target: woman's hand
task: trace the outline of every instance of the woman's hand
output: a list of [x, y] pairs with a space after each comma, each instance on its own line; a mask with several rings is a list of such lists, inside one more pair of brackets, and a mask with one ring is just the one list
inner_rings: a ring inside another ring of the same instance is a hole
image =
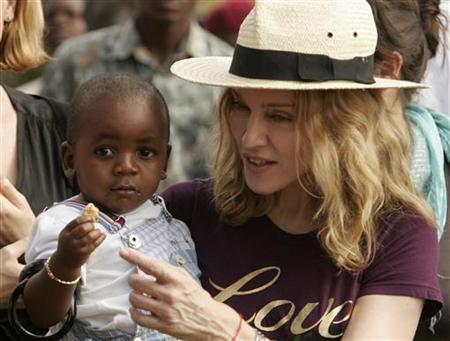
[[35, 219], [34, 214], [29, 205], [26, 199], [11, 183], [8, 179], [1, 177], [0, 180], [0, 218], [1, 222], [0, 237], [0, 247], [15, 242], [20, 239], [27, 237], [31, 231], [32, 225]]
[[1, 264], [0, 269], [0, 308], [6, 308], [8, 304], [9, 297], [12, 292], [18, 283], [18, 278], [20, 273], [24, 266], [19, 263], [18, 259], [25, 251], [28, 239], [24, 238], [6, 246], [0, 249], [0, 260]]
[[[216, 301], [183, 269], [145, 255], [131, 249], [122, 249], [119, 254], [129, 262], [136, 265], [144, 272], [156, 278], [154, 282], [142, 275], [136, 274], [131, 275], [129, 279], [130, 285], [134, 291], [130, 295], [131, 306], [130, 311], [132, 319], [139, 325], [165, 333], [184, 340], [232, 340], [236, 334], [240, 321], [240, 315], [228, 306]], [[254, 340], [254, 330], [243, 321], [236, 340]]]

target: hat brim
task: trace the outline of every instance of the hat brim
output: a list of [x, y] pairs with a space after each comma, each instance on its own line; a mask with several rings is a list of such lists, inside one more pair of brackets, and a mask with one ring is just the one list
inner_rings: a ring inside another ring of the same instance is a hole
[[229, 70], [232, 58], [230, 57], [196, 57], [175, 62], [171, 67], [171, 72], [183, 79], [195, 83], [216, 86], [238, 88], [272, 89], [289, 90], [322, 90], [345, 89], [372, 89], [395, 88], [426, 88], [430, 87], [424, 84], [406, 81], [381, 78], [375, 78], [375, 83], [370, 84], [366, 84], [349, 81], [334, 80], [328, 81], [318, 81], [310, 82], [258, 79], [246, 78], [230, 74]]

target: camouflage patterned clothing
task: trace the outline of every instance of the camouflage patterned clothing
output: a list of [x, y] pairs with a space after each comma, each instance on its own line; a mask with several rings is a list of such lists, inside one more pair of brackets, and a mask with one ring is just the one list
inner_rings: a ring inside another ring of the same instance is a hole
[[210, 128], [216, 115], [217, 101], [220, 89], [194, 84], [181, 80], [169, 72], [172, 62], [189, 57], [210, 56], [210, 55], [225, 56], [231, 55], [233, 49], [228, 45], [204, 30], [196, 23], [192, 23], [189, 35], [180, 45], [175, 53], [162, 65], [157, 62], [142, 44], [134, 23], [130, 21], [125, 24], [109, 27], [69, 40], [58, 49], [54, 61], [47, 68], [44, 74], [44, 95], [68, 101], [78, 86], [91, 77], [105, 72], [121, 72], [134, 74], [153, 83], [161, 92], [167, 101], [171, 118], [171, 136], [172, 152], [168, 172], [168, 179], [162, 183], [165, 186], [181, 180], [207, 176], [206, 158], [211, 139]]

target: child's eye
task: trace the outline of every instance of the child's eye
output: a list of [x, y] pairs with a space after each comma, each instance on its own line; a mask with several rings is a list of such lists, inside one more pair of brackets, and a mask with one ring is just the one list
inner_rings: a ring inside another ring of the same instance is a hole
[[155, 153], [151, 150], [151, 149], [145, 148], [138, 150], [138, 156], [143, 159], [149, 159], [154, 156]]
[[98, 156], [105, 158], [109, 157], [113, 155], [113, 150], [111, 148], [107, 147], [103, 147], [95, 149], [94, 153]]

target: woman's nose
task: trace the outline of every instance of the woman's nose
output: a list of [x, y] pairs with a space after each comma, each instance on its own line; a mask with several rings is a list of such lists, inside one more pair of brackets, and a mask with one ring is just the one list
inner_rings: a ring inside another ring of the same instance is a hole
[[266, 144], [267, 140], [267, 135], [268, 131], [266, 125], [264, 121], [261, 117], [251, 115], [248, 120], [244, 131], [241, 140], [243, 146], [247, 148], [255, 147], [260, 146]]
[[136, 156], [129, 154], [120, 155], [117, 159], [117, 161], [114, 168], [114, 173], [117, 175], [132, 175], [137, 173]]

